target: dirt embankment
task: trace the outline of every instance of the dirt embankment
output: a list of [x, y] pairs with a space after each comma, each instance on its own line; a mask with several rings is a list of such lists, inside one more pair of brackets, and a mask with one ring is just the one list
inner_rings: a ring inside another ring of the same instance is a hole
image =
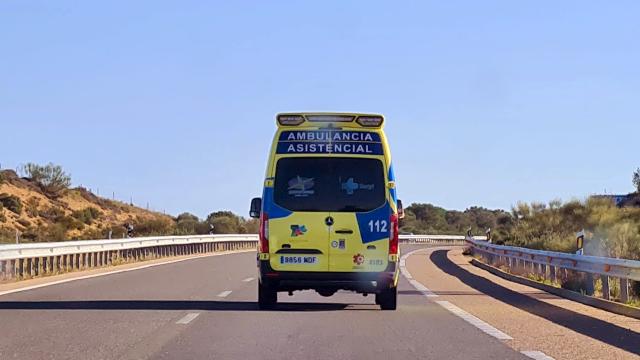
[[14, 239], [17, 229], [24, 241], [53, 241], [73, 239], [87, 239], [106, 238], [110, 230], [113, 237], [122, 237], [125, 223], [131, 223], [147, 230], [152, 227], [159, 232], [172, 227], [174, 220], [169, 216], [150, 211], [117, 201], [101, 198], [83, 188], [68, 189], [56, 196], [45, 193], [38, 184], [28, 179], [19, 177], [13, 170], [0, 171], [0, 242], [8, 242]]

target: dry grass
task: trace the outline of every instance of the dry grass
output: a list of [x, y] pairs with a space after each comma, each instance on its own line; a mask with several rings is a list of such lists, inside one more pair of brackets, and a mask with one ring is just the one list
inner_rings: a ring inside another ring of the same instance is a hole
[[[100, 198], [82, 188], [71, 189], [55, 199], [48, 197], [36, 186], [24, 179], [8, 176], [0, 185], [0, 193], [5, 193], [18, 197], [24, 206], [21, 214], [16, 214], [6, 209], [0, 209], [0, 242], [13, 242], [16, 229], [22, 234], [34, 237], [38, 241], [46, 241], [59, 238], [69, 239], [104, 238], [110, 229], [115, 229], [114, 236], [118, 236], [117, 231], [121, 229], [124, 223], [129, 222], [140, 224], [154, 222], [173, 223], [173, 219], [168, 216], [119, 202]], [[78, 225], [76, 221], [72, 220], [74, 213], [89, 208], [95, 208], [100, 212], [101, 216], [87, 224]]]

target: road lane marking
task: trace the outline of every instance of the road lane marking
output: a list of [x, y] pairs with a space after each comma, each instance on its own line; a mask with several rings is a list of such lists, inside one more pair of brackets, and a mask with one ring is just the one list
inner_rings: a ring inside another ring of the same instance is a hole
[[199, 313], [190, 313], [188, 314], [176, 322], [176, 324], [184, 325], [188, 324], [200, 315]]
[[[500, 340], [512, 340], [513, 338], [503, 332], [447, 301], [434, 301], [438, 304], [452, 313], [484, 332]], [[422, 284], [413, 278], [406, 268], [406, 259], [415, 253], [423, 250], [416, 250], [402, 256], [400, 263], [400, 268], [402, 273], [414, 288], [430, 299], [439, 297], [434, 293]]]
[[218, 293], [218, 297], [224, 298], [231, 294], [233, 292], [231, 291], [225, 291], [223, 292], [219, 294]]
[[252, 277], [248, 277], [250, 278], [247, 278], [241, 281], [246, 282], [250, 282], [256, 279]]
[[487, 334], [492, 336], [500, 340], [513, 340], [513, 338], [478, 318], [470, 314], [458, 307], [447, 301], [436, 301], [439, 305], [448, 310], [455, 315], [461, 318], [467, 322], [473, 325], [479, 329]]
[[542, 352], [538, 351], [521, 351], [522, 354], [532, 359], [537, 360], [555, 360], [554, 358], [549, 356]]
[[21, 292], [27, 291], [54, 285], [62, 284], [74, 281], [94, 278], [104, 276], [122, 273], [154, 267], [158, 266], [171, 264], [208, 257], [229, 255], [234, 254], [250, 252], [256, 252], [253, 248], [252, 250], [243, 250], [230, 252], [210, 254], [196, 256], [157, 263], [144, 265], [137, 267], [106, 272], [60, 280], [14, 289], [4, 291], [0, 291], [0, 296]]
[[411, 255], [421, 250], [417, 250], [412, 252], [411, 252], [402, 256], [399, 265], [401, 271], [403, 275], [411, 284], [415, 288], [423, 295], [429, 298], [434, 298], [439, 296], [435, 294], [432, 291], [416, 280], [412, 276], [406, 268], [406, 259]]

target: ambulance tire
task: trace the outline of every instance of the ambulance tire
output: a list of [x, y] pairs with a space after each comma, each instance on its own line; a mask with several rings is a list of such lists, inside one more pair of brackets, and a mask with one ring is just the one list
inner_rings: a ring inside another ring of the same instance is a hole
[[259, 308], [263, 310], [276, 308], [277, 300], [277, 292], [275, 288], [264, 285], [259, 283], [258, 288], [258, 304]]
[[382, 310], [396, 310], [397, 306], [397, 286], [390, 288], [384, 290], [380, 293], [376, 295], [376, 303], [379, 304]]

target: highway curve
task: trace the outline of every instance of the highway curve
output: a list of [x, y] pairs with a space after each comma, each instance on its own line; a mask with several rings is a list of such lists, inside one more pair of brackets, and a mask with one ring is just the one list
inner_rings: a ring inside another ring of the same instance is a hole
[[342, 292], [326, 299], [312, 292], [300, 292], [291, 297], [283, 293], [279, 295], [280, 307], [275, 311], [258, 311], [256, 303], [256, 283], [255, 252], [201, 258], [133, 271], [74, 281], [27, 291], [0, 296], [0, 359], [200, 359], [211, 358], [318, 359], [388, 359], [521, 359], [525, 357], [499, 340], [489, 336], [420, 294], [404, 277], [400, 283], [399, 310], [383, 312], [374, 304], [374, 297]]

